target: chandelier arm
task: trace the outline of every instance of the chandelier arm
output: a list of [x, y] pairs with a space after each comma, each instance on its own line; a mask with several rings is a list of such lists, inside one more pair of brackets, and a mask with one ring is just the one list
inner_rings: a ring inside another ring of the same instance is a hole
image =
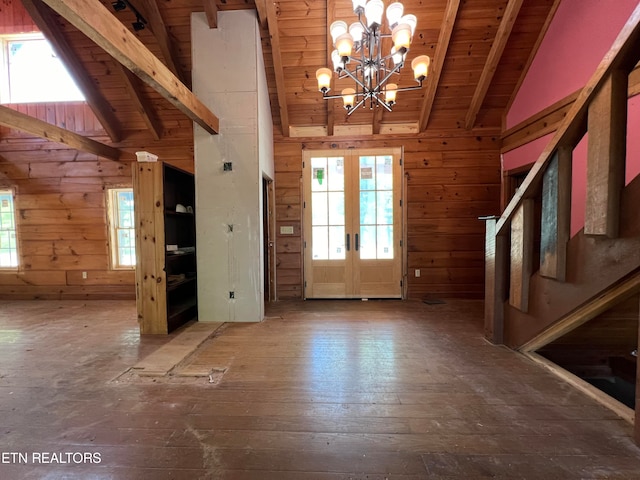
[[377, 103], [383, 106], [387, 111], [392, 112], [392, 107], [380, 97], [377, 97]]
[[415, 86], [398, 88], [397, 91], [398, 92], [409, 91], [416, 90], [420, 90], [422, 87], [422, 82], [420, 82], [420, 84]]
[[363, 105], [366, 99], [366, 97], [363, 97], [360, 101], [347, 111], [347, 117], [351, 115], [354, 111], [362, 105]]
[[389, 72], [378, 84], [376, 88], [378, 90], [385, 84], [394, 73], [399, 72], [400, 69], [402, 65], [402, 63], [401, 63], [397, 65], [391, 70]]
[[362, 88], [365, 90], [369, 90], [365, 85], [365, 84], [358, 79], [353, 73], [348, 70], [344, 69], [343, 71], [352, 79]]

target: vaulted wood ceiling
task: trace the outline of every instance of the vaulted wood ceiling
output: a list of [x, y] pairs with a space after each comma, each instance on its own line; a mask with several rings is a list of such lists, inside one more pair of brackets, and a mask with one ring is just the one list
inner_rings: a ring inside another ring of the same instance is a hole
[[[131, 24], [136, 19], [130, 8], [115, 13], [111, 0], [99, 0], [106, 8], [102, 14], [116, 16], [173, 75], [189, 87], [191, 66], [190, 17], [192, 12], [206, 12], [211, 27], [216, 28], [218, 11], [254, 8], [263, 28], [263, 44], [275, 135], [292, 136], [416, 133], [429, 129], [499, 128], [506, 108], [559, 0], [404, 0], [405, 12], [416, 14], [418, 22], [408, 60], [425, 53], [432, 58], [432, 69], [422, 90], [400, 93], [394, 111], [360, 109], [348, 117], [339, 100], [325, 101], [317, 90], [315, 73], [318, 68], [329, 65], [330, 41], [328, 26], [335, 19], [355, 21], [350, 0], [147, 0], [130, 0], [148, 21], [146, 29], [134, 31]], [[142, 82], [69, 22], [36, 0], [22, 0], [37, 25], [66, 53], [62, 55], [76, 77], [85, 77], [86, 89], [93, 90], [88, 99], [112, 141], [120, 140], [124, 131], [149, 130], [155, 138], [170, 135], [172, 129], [183, 127], [191, 122], [171, 99]], [[401, 86], [414, 85], [408, 65], [396, 82]], [[334, 82], [334, 92], [344, 88], [343, 82]]]

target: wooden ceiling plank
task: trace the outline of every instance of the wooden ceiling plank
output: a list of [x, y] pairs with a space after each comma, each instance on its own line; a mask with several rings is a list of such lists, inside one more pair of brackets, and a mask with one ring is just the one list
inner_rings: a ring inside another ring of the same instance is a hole
[[204, 0], [204, 7], [207, 20], [209, 28], [213, 29], [217, 28], [217, 23], [218, 19], [217, 17], [218, 11], [218, 7], [215, 0]]
[[273, 63], [275, 74], [276, 87], [281, 121], [282, 135], [285, 137], [289, 136], [289, 120], [287, 107], [286, 94], [285, 79], [280, 49], [280, 42], [277, 17], [275, 7], [273, 0], [266, 0], [266, 9], [268, 29], [271, 41]]
[[142, 44], [138, 38], [121, 23], [97, 0], [42, 0], [48, 5], [91, 39], [160, 94], [182, 112], [208, 132], [214, 134], [219, 133], [219, 120], [169, 69]]
[[261, 27], [266, 28], [267, 26], [266, 0], [255, 0], [255, 4], [258, 17]]
[[[331, 36], [329, 33], [329, 27], [334, 21], [336, 16], [335, 13], [336, 8], [335, 4], [336, 0], [327, 0], [326, 15], [326, 25], [325, 32], [327, 40], [326, 41], [326, 66], [332, 65], [331, 54], [333, 50], [333, 41]], [[324, 100], [326, 104], [327, 120], [327, 135], [330, 136], [334, 135], [334, 126], [335, 124], [333, 100]]]
[[96, 87], [92, 79], [75, 53], [57, 23], [52, 11], [38, 0], [23, 0], [22, 3], [34, 22], [42, 32], [63, 62], [83, 94], [87, 103], [111, 140], [115, 142], [121, 141], [121, 127], [113, 111], [112, 107]]
[[420, 131], [424, 131], [427, 127], [435, 99], [436, 94], [443, 68], [454, 27], [460, 4], [460, 0], [450, 0], [448, 1], [439, 35], [430, 75], [427, 79], [428, 83], [426, 93], [423, 99], [419, 121]]
[[494, 75], [505, 48], [523, 2], [523, 0], [509, 0], [484, 67], [479, 80], [468, 111], [465, 120], [465, 128], [468, 130], [474, 126], [476, 119]]
[[122, 152], [118, 149], [91, 139], [49, 123], [14, 110], [4, 106], [0, 106], [0, 125], [1, 125], [37, 136], [47, 140], [67, 145], [72, 148], [93, 154], [112, 160], [119, 160]]
[[158, 117], [150, 102], [142, 94], [142, 90], [139, 86], [140, 80], [129, 70], [116, 61], [118, 68], [122, 74], [125, 87], [134, 105], [135, 109], [139, 112], [148, 128], [155, 140], [160, 140], [163, 129]]
[[182, 83], [187, 84], [186, 77], [182, 71], [179, 64], [177, 52], [174, 43], [169, 36], [166, 26], [159, 9], [156, 0], [142, 0], [142, 6], [147, 16], [149, 27], [157, 41], [166, 65], [171, 71]]

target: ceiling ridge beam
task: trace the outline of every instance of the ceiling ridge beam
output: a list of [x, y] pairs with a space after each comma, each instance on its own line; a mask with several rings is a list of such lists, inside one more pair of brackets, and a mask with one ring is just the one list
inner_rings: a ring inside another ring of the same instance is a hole
[[465, 120], [465, 127], [468, 131], [474, 126], [477, 116], [482, 105], [505, 48], [523, 2], [523, 0], [509, 0], [504, 13], [490, 51], [474, 93]]
[[427, 79], [428, 83], [426, 92], [421, 109], [419, 124], [419, 131], [423, 131], [427, 128], [435, 99], [436, 94], [443, 68], [458, 12], [460, 4], [460, 0], [448, 0], [439, 35], [430, 75]]
[[117, 161], [121, 158], [122, 152], [118, 149], [54, 125], [4, 106], [0, 106], [0, 124], [10, 128], [31, 134], [53, 142], [64, 144], [75, 149], [94, 154], [98, 156]]
[[285, 137], [289, 136], [289, 124], [284, 74], [280, 49], [280, 43], [277, 17], [275, 7], [273, 0], [266, 0], [266, 6], [267, 22], [268, 30], [271, 41], [271, 46], [274, 68], [278, 101], [280, 112], [282, 135]]
[[87, 103], [111, 140], [115, 142], [121, 141], [121, 126], [114, 113], [113, 108], [97, 88], [94, 82], [71, 47], [55, 19], [52, 10], [48, 8], [38, 0], [22, 0], [23, 5], [35, 23], [53, 47], [55, 51], [71, 74], [84, 96]]
[[141, 80], [159, 93], [179, 110], [209, 133], [214, 134], [219, 133], [219, 120], [164, 64], [147, 49], [148, 48], [97, 0], [42, 0], [54, 10], [91, 39], [113, 57], [138, 76]]

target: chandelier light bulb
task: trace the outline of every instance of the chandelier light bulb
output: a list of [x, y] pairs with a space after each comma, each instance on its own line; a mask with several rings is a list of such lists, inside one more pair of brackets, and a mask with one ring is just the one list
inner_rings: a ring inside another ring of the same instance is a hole
[[398, 2], [395, 2], [390, 4], [387, 8], [386, 15], [388, 24], [391, 29], [397, 25], [403, 14], [404, 8], [402, 3]]
[[329, 68], [321, 68], [316, 71], [316, 76], [318, 83], [318, 87], [319, 91], [325, 93], [329, 91], [331, 82], [332, 72]]
[[401, 53], [403, 52], [398, 52], [395, 46], [393, 46], [390, 52], [392, 60], [393, 60], [394, 66], [396, 66], [404, 62], [405, 56]]
[[393, 28], [392, 33], [392, 38], [396, 51], [404, 53], [409, 49], [411, 40], [411, 31], [410, 26], [404, 23], [400, 23]]
[[353, 37], [348, 33], [344, 33], [336, 39], [335, 45], [340, 56], [344, 58], [351, 56], [352, 51], [353, 47]]
[[422, 82], [427, 76], [430, 63], [430, 58], [424, 54], [413, 59], [411, 66], [414, 72], [414, 77], [417, 81]]
[[345, 88], [341, 92], [345, 109], [349, 110], [354, 107], [355, 97], [355, 89], [351, 88]]
[[390, 105], [392, 105], [396, 103], [397, 88], [398, 88], [397, 84], [391, 83], [387, 84], [385, 92], [385, 101]]
[[398, 23], [406, 24], [410, 26], [411, 32], [411, 33], [412, 38], [414, 34], [416, 29], [417, 23], [417, 18], [414, 14], [409, 14], [404, 16], [400, 19]]
[[358, 43], [362, 41], [362, 37], [364, 32], [364, 28], [362, 24], [359, 22], [353, 22], [349, 27], [349, 34], [351, 34], [355, 43]]
[[337, 38], [347, 32], [347, 24], [343, 21], [339, 20], [333, 22], [330, 26], [330, 33], [333, 41], [334, 47], [336, 44]]
[[337, 50], [333, 50], [331, 55], [331, 59], [333, 64], [334, 71], [339, 72], [344, 68], [341, 57]]
[[367, 20], [367, 26], [370, 28], [376, 28], [382, 24], [382, 19], [384, 11], [384, 4], [382, 0], [369, 0], [364, 7], [366, 20]]

